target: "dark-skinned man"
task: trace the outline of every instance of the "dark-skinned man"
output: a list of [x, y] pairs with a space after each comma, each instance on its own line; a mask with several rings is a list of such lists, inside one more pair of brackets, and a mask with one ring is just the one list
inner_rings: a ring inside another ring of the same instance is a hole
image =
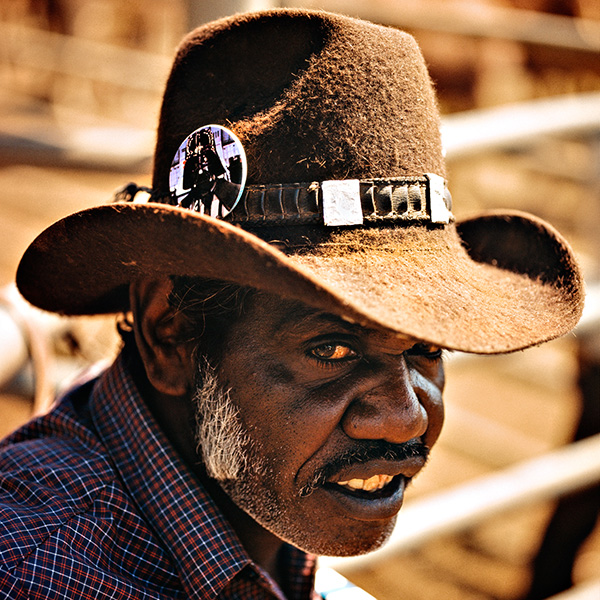
[[[355, 555], [376, 549], [389, 537], [409, 482], [422, 469], [443, 425], [443, 349], [492, 354], [525, 348], [567, 333], [579, 319], [583, 297], [581, 276], [568, 245], [552, 227], [525, 213], [491, 213], [456, 222], [446, 181], [435, 94], [416, 43], [408, 34], [330, 13], [282, 10], [233, 16], [197, 29], [182, 42], [166, 86], [158, 131], [150, 196], [129, 185], [116, 202], [75, 213], [50, 227], [33, 242], [20, 263], [16, 282], [25, 298], [42, 309], [70, 315], [117, 313], [124, 348], [108, 371], [70, 391], [50, 411], [3, 441], [0, 458], [0, 588], [8, 598], [313, 598], [315, 555]], [[190, 137], [211, 139], [224, 169], [236, 172], [235, 196], [218, 218], [194, 211], [183, 178]]]

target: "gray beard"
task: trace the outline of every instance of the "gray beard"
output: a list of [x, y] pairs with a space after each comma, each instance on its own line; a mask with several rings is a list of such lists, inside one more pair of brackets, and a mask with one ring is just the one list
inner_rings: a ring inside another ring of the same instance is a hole
[[208, 363], [199, 366], [199, 379], [194, 396], [196, 407], [196, 432], [197, 452], [202, 458], [208, 476], [218, 481], [219, 485], [238, 507], [244, 511], [263, 527], [281, 539], [307, 552], [337, 556], [345, 556], [365, 553], [383, 544], [389, 536], [393, 527], [393, 521], [387, 531], [382, 531], [380, 539], [366, 547], [358, 540], [349, 546], [328, 538], [326, 543], [320, 542], [320, 537], [305, 520], [299, 519], [288, 505], [282, 502], [273, 491], [278, 474], [260, 450], [260, 445], [253, 440], [241, 418], [237, 407], [231, 399], [229, 391], [220, 386], [214, 370]]
[[220, 387], [213, 368], [205, 361], [199, 368], [199, 382], [196, 388], [194, 398], [196, 409], [196, 436], [197, 452], [201, 455], [208, 475], [220, 482], [237, 479], [247, 468], [249, 461], [248, 449], [252, 444], [251, 439], [240, 418], [238, 409], [232, 401], [229, 392]]

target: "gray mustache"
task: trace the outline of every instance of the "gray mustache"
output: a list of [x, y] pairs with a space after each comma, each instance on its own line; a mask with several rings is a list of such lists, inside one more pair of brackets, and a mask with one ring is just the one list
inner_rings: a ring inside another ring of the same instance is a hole
[[429, 448], [419, 440], [411, 440], [403, 444], [391, 444], [382, 440], [372, 440], [374, 441], [363, 442], [358, 446], [348, 449], [315, 472], [311, 481], [300, 490], [300, 496], [304, 497], [310, 495], [317, 487], [321, 486], [331, 477], [348, 466], [367, 463], [371, 461], [378, 460], [393, 462], [400, 462], [417, 457], [427, 460], [429, 453]]

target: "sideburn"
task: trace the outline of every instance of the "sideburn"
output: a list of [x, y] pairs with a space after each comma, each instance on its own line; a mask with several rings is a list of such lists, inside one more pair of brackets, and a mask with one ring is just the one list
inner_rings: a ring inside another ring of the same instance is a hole
[[214, 370], [206, 359], [200, 359], [198, 370], [196, 390], [194, 396], [196, 420], [196, 435], [197, 453], [202, 456], [204, 465], [208, 475], [220, 482], [236, 480], [247, 468], [249, 461], [248, 449], [252, 446], [252, 441], [239, 415], [239, 411], [231, 399], [228, 391], [221, 388]]

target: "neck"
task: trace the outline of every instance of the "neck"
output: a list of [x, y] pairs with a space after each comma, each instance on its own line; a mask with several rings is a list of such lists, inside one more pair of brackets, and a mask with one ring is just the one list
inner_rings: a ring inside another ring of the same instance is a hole
[[212, 478], [208, 477], [196, 451], [196, 445], [194, 433], [195, 419], [193, 404], [189, 398], [165, 396], [150, 385], [142, 372], [138, 371], [134, 376], [137, 384], [147, 405], [171, 444], [189, 468], [201, 482], [235, 532], [247, 553], [254, 562], [259, 565], [281, 586], [281, 579], [278, 566], [278, 553], [283, 544], [281, 540], [264, 528], [245, 512], [238, 507]]
[[278, 560], [279, 552], [283, 544], [282, 540], [267, 530], [244, 511], [239, 508], [223, 490], [214, 479], [208, 477], [203, 467], [196, 464], [194, 471], [235, 532], [252, 561], [260, 566], [281, 586], [281, 577]]

